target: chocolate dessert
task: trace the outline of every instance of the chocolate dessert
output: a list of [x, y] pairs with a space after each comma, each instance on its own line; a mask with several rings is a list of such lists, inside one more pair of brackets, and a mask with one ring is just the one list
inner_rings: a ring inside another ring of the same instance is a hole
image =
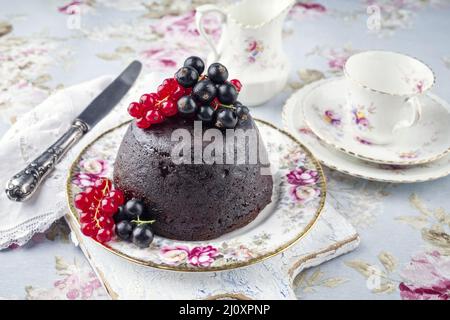
[[[255, 164], [184, 164], [175, 164], [171, 156], [172, 150], [179, 141], [171, 141], [172, 132], [177, 129], [185, 129], [193, 135], [195, 121], [179, 117], [173, 117], [160, 124], [154, 125], [144, 130], [136, 126], [135, 120], [130, 124], [119, 149], [114, 168], [114, 185], [123, 191], [127, 199], [140, 199], [153, 214], [155, 221], [152, 225], [154, 233], [163, 237], [180, 240], [204, 240], [216, 238], [223, 234], [244, 226], [251, 222], [271, 200], [273, 183], [272, 176], [260, 174], [263, 166], [259, 161]], [[258, 129], [249, 115], [246, 121], [238, 122], [236, 129]], [[244, 148], [248, 151], [250, 142], [246, 140]], [[211, 142], [203, 142], [203, 150]], [[203, 125], [203, 132], [210, 127]], [[235, 151], [243, 146], [235, 145]], [[220, 131], [224, 136], [226, 131]], [[260, 148], [265, 148], [261, 143]]]

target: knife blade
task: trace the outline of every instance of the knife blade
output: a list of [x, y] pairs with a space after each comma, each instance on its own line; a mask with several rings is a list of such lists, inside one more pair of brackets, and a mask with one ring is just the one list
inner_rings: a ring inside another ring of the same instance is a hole
[[142, 64], [137, 61], [133, 61], [120, 75], [81, 112], [77, 119], [83, 121], [90, 128], [94, 127], [98, 122], [100, 120], [106, 116], [109, 112], [121, 99], [128, 91], [135, 81], [139, 74], [142, 68]]
[[24, 169], [12, 177], [7, 183], [5, 192], [10, 200], [21, 202], [30, 198], [35, 192], [45, 178], [71, 147], [77, 142], [91, 129], [112, 110], [128, 91], [134, 83], [141, 71], [143, 65], [138, 61], [133, 61], [122, 73], [87, 106], [73, 122], [71, 126], [67, 132], [45, 151], [35, 159]]

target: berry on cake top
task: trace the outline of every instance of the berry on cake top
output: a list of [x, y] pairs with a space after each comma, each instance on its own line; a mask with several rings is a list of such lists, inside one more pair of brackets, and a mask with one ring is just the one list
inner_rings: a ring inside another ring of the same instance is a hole
[[246, 121], [249, 113], [249, 108], [243, 105], [237, 99], [242, 86], [239, 80], [235, 79], [228, 81], [229, 74], [227, 68], [219, 63], [212, 63], [204, 75], [205, 67], [203, 60], [195, 56], [191, 56], [185, 60], [183, 66], [176, 72], [174, 77], [165, 79], [157, 88], [157, 92], [143, 94], [138, 102], [132, 102], [128, 108], [129, 114], [136, 119], [136, 125], [142, 129], [149, 129], [152, 125], [162, 123], [167, 117], [179, 116], [184, 118], [200, 120], [206, 124], [225, 129], [234, 129], [239, 121]]

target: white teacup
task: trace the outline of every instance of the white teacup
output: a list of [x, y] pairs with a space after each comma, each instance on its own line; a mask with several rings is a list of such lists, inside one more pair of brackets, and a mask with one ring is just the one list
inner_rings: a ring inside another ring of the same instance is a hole
[[347, 61], [344, 67], [344, 71], [347, 82], [347, 99], [350, 121], [348, 122], [350, 127], [360, 141], [372, 144], [388, 144], [393, 142], [397, 130], [410, 127], [417, 123], [421, 115], [421, 107], [418, 97], [423, 94], [432, 87], [435, 81], [435, 76], [429, 67], [417, 59], [398, 53], [383, 51], [366, 51], [351, 56]]

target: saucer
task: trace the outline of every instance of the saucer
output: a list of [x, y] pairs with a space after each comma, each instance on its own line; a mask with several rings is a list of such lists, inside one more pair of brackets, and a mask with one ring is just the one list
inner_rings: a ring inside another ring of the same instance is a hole
[[[93, 241], [104, 249], [129, 261], [160, 269], [187, 272], [207, 272], [232, 269], [256, 263], [280, 253], [298, 241], [310, 230], [321, 214], [325, 201], [326, 192], [325, 179], [321, 166], [308, 150], [291, 135], [266, 122], [255, 120], [268, 152], [274, 183], [272, 202], [248, 225], [215, 239], [202, 241], [179, 241], [156, 236], [149, 248], [141, 249], [130, 243], [115, 239], [104, 245], [86, 237], [86, 241]], [[99, 165], [103, 168], [101, 175], [111, 178], [113, 173], [113, 166], [121, 141], [130, 122], [127, 122], [117, 127], [105, 132], [86, 147], [72, 164], [67, 182], [67, 196], [71, 216], [79, 228], [79, 213], [74, 204], [74, 196], [88, 186], [89, 179], [95, 180], [99, 173], [91, 170]], [[314, 178], [307, 181], [296, 181], [304, 176], [313, 173]], [[293, 173], [298, 179], [292, 179]]]
[[382, 145], [372, 144], [369, 140], [358, 137], [356, 133], [352, 132], [349, 121], [358, 121], [360, 125], [370, 128], [370, 124], [366, 121], [365, 112], [370, 114], [371, 110], [348, 110], [346, 104], [346, 80], [342, 77], [315, 85], [302, 99], [303, 109], [305, 120], [310, 129], [322, 140], [329, 145], [339, 150], [361, 159], [382, 164], [407, 165], [424, 164], [441, 158], [450, 151], [450, 114], [441, 101], [434, 98], [433, 94], [425, 94], [419, 98], [422, 108], [422, 116], [418, 123], [411, 127], [398, 130], [395, 134], [395, 140], [392, 144]]
[[[317, 81], [304, 87], [292, 95], [284, 105], [282, 114], [283, 126], [308, 148], [321, 163], [330, 168], [349, 175], [369, 180], [396, 183], [411, 183], [429, 181], [444, 177], [450, 174], [450, 155], [447, 155], [438, 160], [424, 164], [411, 166], [401, 166], [381, 164], [367, 162], [341, 152], [326, 144], [317, 137], [306, 124], [303, 113], [301, 102], [307, 93], [316, 87], [328, 83], [336, 82], [336, 78]], [[430, 94], [431, 97], [448, 110], [450, 110], [450, 105], [443, 100], [434, 95]]]

